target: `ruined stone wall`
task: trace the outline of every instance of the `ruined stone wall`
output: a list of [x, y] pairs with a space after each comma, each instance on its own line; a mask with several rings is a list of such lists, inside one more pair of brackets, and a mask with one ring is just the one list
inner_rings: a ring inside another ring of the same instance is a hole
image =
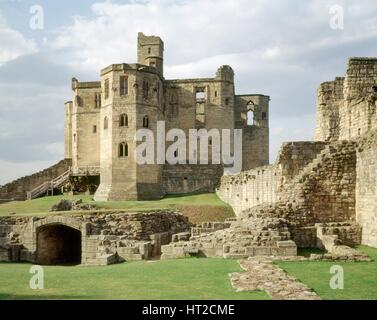
[[219, 186], [220, 180], [223, 174], [223, 167], [220, 165], [166, 165], [163, 167], [162, 184], [164, 192], [168, 194], [173, 194], [197, 192], [214, 192], [217, 186]]
[[25, 200], [28, 192], [45, 182], [50, 181], [68, 170], [71, 166], [71, 159], [65, 159], [52, 166], [37, 173], [33, 174], [29, 176], [22, 177], [14, 181], [4, 185], [0, 189], [0, 199], [4, 199]]
[[333, 81], [322, 83], [317, 90], [317, 101], [316, 124], [314, 140], [321, 141], [335, 141], [339, 139], [340, 121], [339, 110], [344, 102], [343, 90], [344, 86], [344, 78], [338, 77]]
[[355, 220], [355, 195], [356, 173], [356, 143], [347, 141], [339, 141], [326, 146], [316, 158], [288, 183], [284, 185], [280, 194], [281, 200], [285, 201], [300, 212], [294, 221], [295, 224], [303, 227], [314, 223], [325, 222], [338, 222], [342, 221]]
[[233, 176], [224, 176], [221, 181], [221, 185], [218, 191], [219, 196], [233, 207], [239, 219], [251, 222], [255, 219], [266, 219], [270, 217], [283, 219], [290, 233], [290, 237], [299, 247], [315, 247], [317, 239], [316, 223], [355, 221], [356, 149], [356, 143], [346, 141], [339, 141], [331, 143], [289, 143], [284, 145], [275, 165], [252, 170]]
[[235, 129], [243, 129], [242, 162], [242, 170], [245, 171], [261, 166], [269, 164], [269, 97], [262, 95], [236, 95], [235, 98], [234, 114], [235, 124]]
[[239, 215], [244, 210], [262, 203], [267, 202], [274, 203], [277, 199], [278, 191], [281, 181], [281, 171], [277, 165], [271, 165], [243, 172], [237, 175], [227, 175], [222, 177], [220, 186], [217, 190], [218, 196], [225, 202], [231, 205], [236, 214]]
[[[189, 131], [193, 129], [207, 129], [209, 136], [207, 143], [211, 139], [215, 142], [215, 138], [210, 131], [212, 129], [227, 129], [232, 130], [234, 126], [234, 87], [233, 70], [227, 66], [223, 66], [218, 69], [216, 78], [166, 80], [164, 83], [164, 106], [165, 110], [164, 114], [166, 123], [166, 133], [171, 129], [180, 129], [185, 133], [187, 150], [186, 159], [189, 159]], [[197, 149], [197, 158], [199, 162], [201, 155], [201, 146], [202, 140], [198, 140]], [[211, 141], [208, 145], [208, 152], [209, 164], [211, 164], [212, 152]], [[231, 138], [231, 149], [233, 145], [233, 135]], [[173, 143], [166, 143], [167, 149]]]
[[240, 214], [243, 210], [265, 203], [273, 203], [280, 199], [280, 190], [283, 185], [291, 180], [323, 150], [327, 144], [324, 142], [293, 142], [283, 144], [276, 161], [275, 165], [266, 166], [243, 172], [237, 175], [229, 175], [222, 177], [217, 193], [222, 200], [230, 204], [234, 210], [236, 214]]
[[290, 181], [292, 179], [298, 174], [319, 155], [325, 148], [328, 144], [325, 142], [318, 141], [314, 142], [308, 141], [298, 141], [296, 142], [289, 142], [283, 143], [279, 151], [276, 161], [276, 165], [278, 165], [281, 170], [282, 174], [282, 182], [283, 184]]
[[359, 146], [357, 150], [357, 164], [356, 168], [357, 172], [356, 193], [356, 213], [357, 221], [362, 227], [362, 243], [370, 246], [377, 247], [377, 135], [375, 131], [372, 135], [363, 139], [359, 142]]
[[377, 58], [350, 58], [348, 65], [347, 74], [344, 83], [344, 102], [339, 109], [340, 119], [340, 139], [352, 139], [364, 134], [369, 131], [377, 128], [376, 106], [377, 108]]
[[[73, 214], [61, 216], [35, 217], [0, 217], [0, 261], [23, 261], [38, 262], [38, 257], [43, 257], [44, 261], [48, 260], [49, 250], [54, 249], [47, 243], [38, 242], [38, 232], [49, 230], [49, 236], [42, 238], [46, 241], [54, 241], [55, 226], [61, 226], [59, 232], [63, 232], [62, 227], [67, 227], [81, 232], [81, 264], [107, 264], [124, 260], [135, 260], [146, 259], [160, 254], [161, 245], [169, 243], [173, 234], [189, 231], [191, 225], [186, 217], [174, 211], [159, 211], [127, 213], [106, 211], [108, 212], [94, 211], [89, 214]], [[12, 251], [18, 251], [17, 255], [12, 255]]]

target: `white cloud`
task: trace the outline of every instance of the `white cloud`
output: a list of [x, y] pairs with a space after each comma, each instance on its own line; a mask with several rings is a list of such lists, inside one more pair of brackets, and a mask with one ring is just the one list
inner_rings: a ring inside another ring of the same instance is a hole
[[14, 60], [21, 56], [34, 53], [38, 51], [38, 46], [34, 39], [26, 39], [21, 33], [14, 29], [10, 28], [0, 9], [0, 66], [7, 62]]
[[127, 62], [136, 62], [136, 35], [138, 31], [161, 36], [165, 42], [166, 77], [178, 77], [177, 71], [181, 72], [180, 76], [192, 75], [195, 69], [199, 75], [209, 71], [209, 65], [214, 72], [214, 64], [236, 64], [236, 72], [248, 71], [252, 72], [254, 66], [266, 66], [276, 62], [293, 65], [305, 64], [305, 55], [312, 55], [317, 51], [330, 49], [337, 45], [348, 44], [365, 39], [372, 39], [376, 37], [377, 21], [374, 14], [377, 10], [375, 0], [361, 0], [362, 5], [356, 5], [348, 0], [339, 0], [339, 4], [346, 6], [345, 30], [341, 32], [334, 32], [329, 25], [330, 18], [329, 7], [333, 2], [329, 0], [321, 0], [309, 3], [296, 0], [274, 2], [266, 0], [223, 0], [215, 1], [209, 0], [177, 1], [159, 0], [155, 1], [132, 1], [126, 4], [117, 4], [110, 1], [96, 3], [91, 6], [93, 17], [76, 17], [73, 24], [60, 30], [57, 37], [51, 44], [53, 48], [69, 50], [72, 54], [71, 64], [97, 70], [112, 63]]
[[21, 56], [34, 53], [38, 51], [38, 46], [34, 40], [27, 39], [19, 32], [8, 27], [0, 27], [0, 44], [1, 42], [0, 51], [0, 65], [5, 63], [16, 59]]

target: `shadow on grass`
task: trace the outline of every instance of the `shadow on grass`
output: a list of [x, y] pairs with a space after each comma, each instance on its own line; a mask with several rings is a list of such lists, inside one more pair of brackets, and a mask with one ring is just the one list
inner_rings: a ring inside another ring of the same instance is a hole
[[310, 257], [311, 254], [315, 254], [320, 255], [327, 253], [327, 251], [323, 249], [315, 248], [298, 248], [298, 250], [297, 255], [299, 256]]
[[183, 198], [188, 196], [203, 195], [207, 194], [211, 194], [211, 192], [195, 191], [193, 192], [181, 194], [169, 194], [165, 195], [162, 199], [177, 198]]
[[41, 294], [37, 295], [25, 294], [15, 294], [1, 293], [0, 291], [0, 300], [87, 300], [96, 299], [95, 297], [91, 297], [86, 295], [85, 296], [81, 295], [75, 295], [63, 294], [59, 295], [49, 294], [46, 293], [45, 295]]

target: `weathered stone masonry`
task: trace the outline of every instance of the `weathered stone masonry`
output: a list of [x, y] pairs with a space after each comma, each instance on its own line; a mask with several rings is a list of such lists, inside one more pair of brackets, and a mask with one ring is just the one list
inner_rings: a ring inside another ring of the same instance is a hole
[[[350, 58], [346, 77], [337, 77], [334, 81], [321, 84], [318, 90], [317, 111], [317, 123], [314, 142], [285, 144], [280, 151], [278, 158], [274, 165], [258, 168], [244, 172], [239, 175], [223, 177], [217, 192], [222, 199], [232, 205], [237, 215], [244, 216], [250, 212], [263, 215], [267, 212], [273, 215], [285, 218], [292, 238], [298, 246], [318, 246], [321, 234], [316, 226], [319, 223], [344, 222], [340, 238], [347, 244], [347, 233], [356, 240], [352, 244], [362, 243], [377, 247], [377, 222], [376, 218], [377, 182], [376, 160], [377, 94], [377, 58]], [[297, 146], [305, 147], [307, 151], [292, 152]]]
[[127, 213], [93, 212], [89, 214], [75, 215], [66, 214], [50, 216], [43, 218], [31, 217], [6, 217], [0, 218], [0, 261], [26, 261], [43, 264], [51, 264], [80, 263], [85, 264], [104, 265], [125, 260], [134, 260], [149, 259], [160, 255], [161, 245], [169, 243], [173, 235], [190, 230], [191, 225], [186, 217], [174, 211], [158, 211], [146, 213]]

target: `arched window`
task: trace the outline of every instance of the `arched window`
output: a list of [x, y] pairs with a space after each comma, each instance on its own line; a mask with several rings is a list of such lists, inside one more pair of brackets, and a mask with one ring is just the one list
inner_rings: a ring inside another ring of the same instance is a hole
[[126, 114], [122, 114], [121, 116], [120, 114], [120, 127], [128, 127], [128, 116]]
[[104, 129], [108, 129], [108, 119], [106, 116], [104, 119]]
[[149, 120], [148, 116], [144, 116], [143, 121], [143, 128], [149, 128]]
[[119, 157], [128, 157], [128, 144], [124, 142], [123, 142], [119, 144]]
[[247, 125], [250, 126], [254, 125], [254, 112], [255, 106], [253, 102], [251, 100], [247, 105]]

